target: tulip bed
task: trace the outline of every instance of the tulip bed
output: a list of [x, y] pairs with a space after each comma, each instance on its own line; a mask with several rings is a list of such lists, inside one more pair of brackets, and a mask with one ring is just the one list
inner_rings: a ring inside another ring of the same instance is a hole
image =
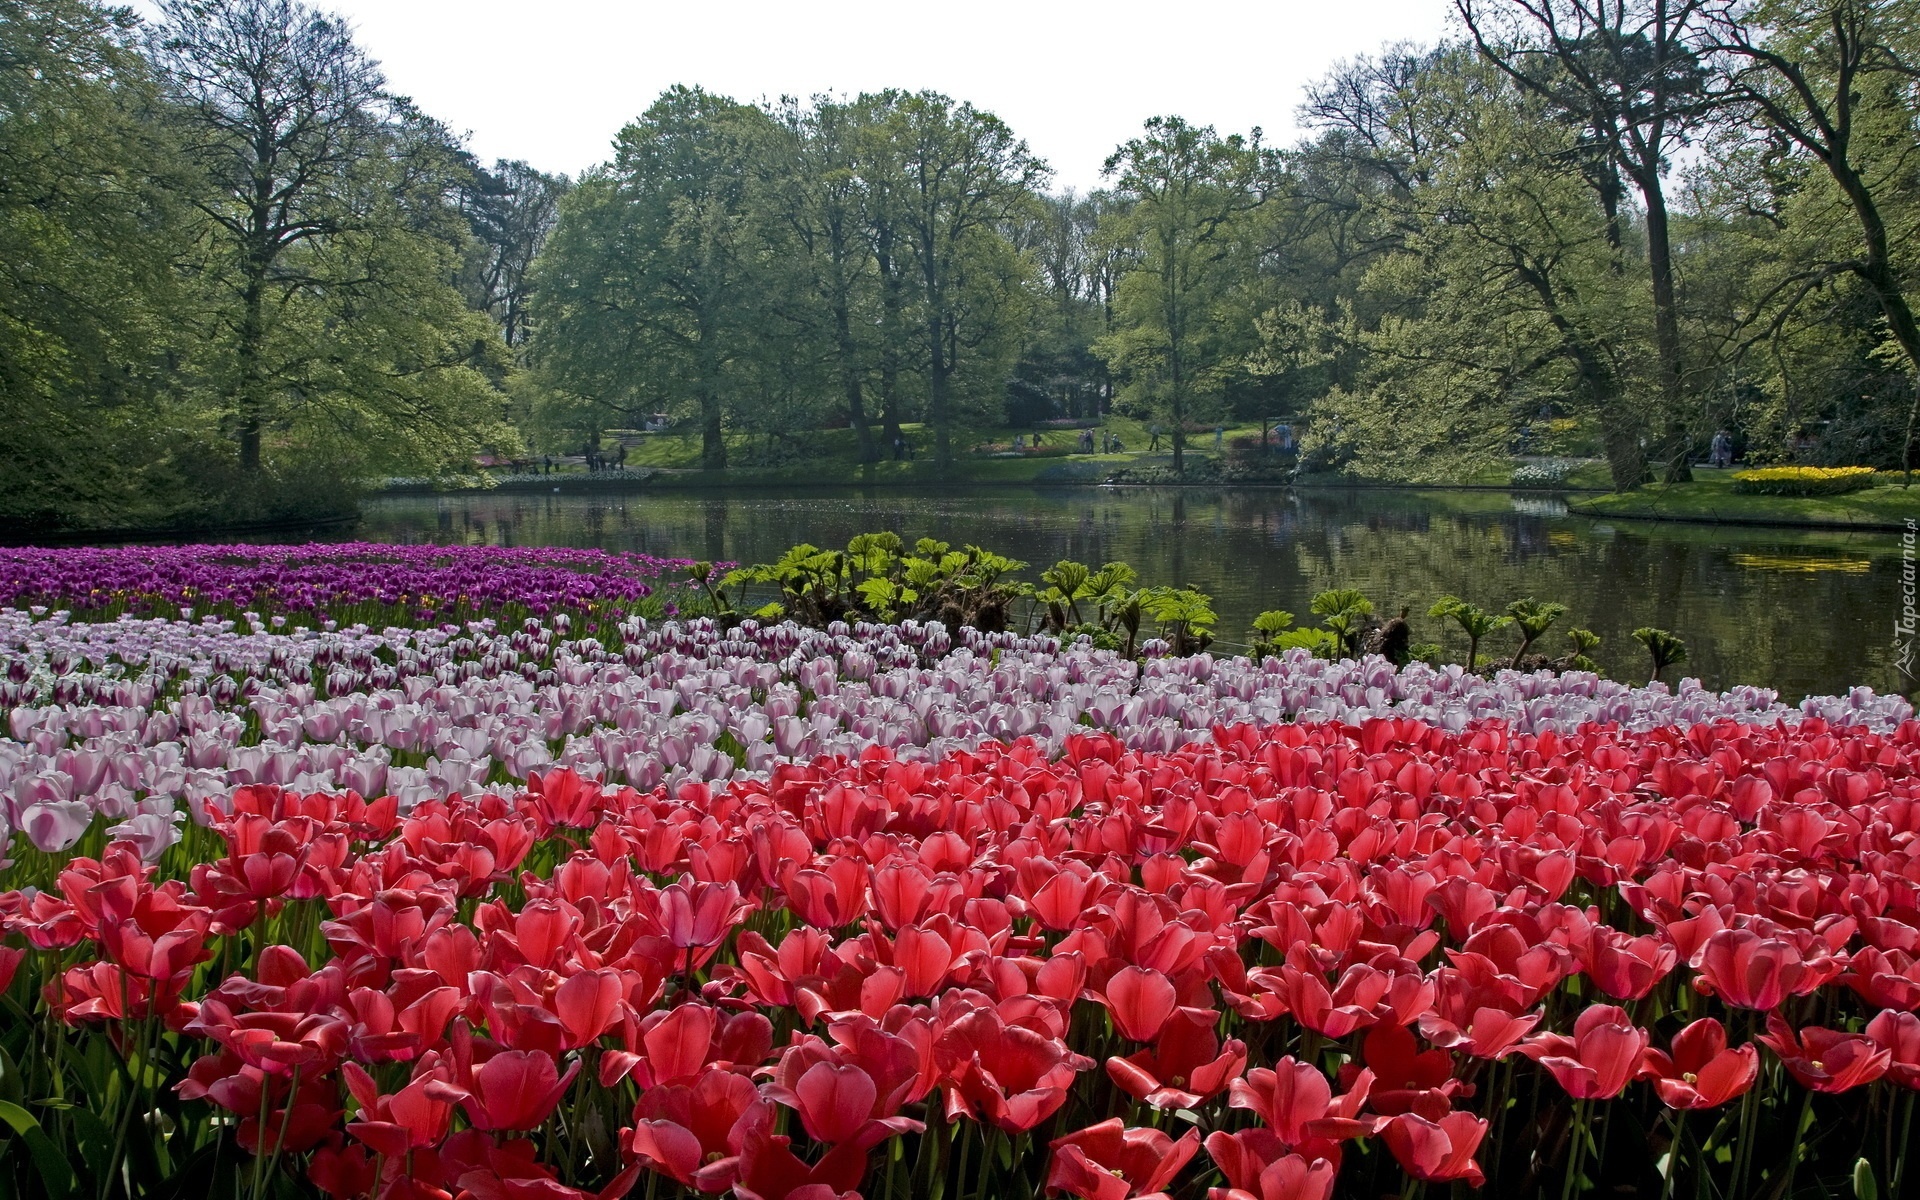
[[1124, 658], [1086, 645], [921, 625], [828, 628], [647, 621], [586, 604], [392, 629], [279, 627], [258, 616], [76, 620], [70, 611], [0, 610], [9, 725], [0, 741], [8, 862], [0, 870], [0, 1195], [538, 1198], [726, 1194], [752, 1200], [1038, 1196], [1314, 1200], [1474, 1188], [1513, 1195], [1896, 1196], [1916, 1188], [1904, 1154], [1920, 1067], [1920, 726], [1903, 700], [1866, 691], [1785, 707], [1763, 690], [1632, 689], [1587, 675], [1501, 675], [1308, 659]]
[[297, 545], [209, 544], [91, 548], [0, 548], [0, 604], [16, 607], [56, 606], [108, 618], [124, 613], [174, 615], [176, 608], [272, 611], [277, 625], [290, 613], [310, 613], [344, 623], [392, 618], [401, 623], [428, 623], [502, 612], [545, 614], [555, 610], [633, 609], [653, 594], [655, 582], [664, 574], [684, 575], [692, 560], [658, 558], [640, 553], [571, 548], [317, 543]]

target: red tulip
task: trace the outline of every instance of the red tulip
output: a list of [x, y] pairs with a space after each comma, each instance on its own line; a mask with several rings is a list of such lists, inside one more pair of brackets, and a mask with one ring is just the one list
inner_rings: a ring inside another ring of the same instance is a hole
[[1419, 1017], [1420, 1034], [1436, 1047], [1458, 1051], [1479, 1058], [1497, 1060], [1510, 1053], [1540, 1020], [1539, 1012], [1517, 1013], [1517, 1001], [1507, 994], [1477, 986], [1461, 972], [1447, 967], [1435, 971], [1435, 1006]]
[[1875, 1043], [1889, 1054], [1888, 1078], [1901, 1087], [1920, 1090], [1920, 1018], [1909, 1012], [1883, 1010], [1868, 1024], [1865, 1032]]
[[742, 902], [738, 890], [731, 884], [684, 882], [668, 886], [659, 893], [660, 914], [665, 936], [672, 945], [681, 949], [714, 947], [723, 941], [750, 907]]
[[920, 1122], [897, 1116], [878, 1121], [873, 1115], [880, 1094], [872, 1078], [858, 1066], [820, 1060], [800, 1075], [791, 1092], [784, 1089], [769, 1094], [797, 1111], [808, 1134], [815, 1141], [828, 1144], [857, 1143], [866, 1148], [894, 1134], [922, 1129]]
[[956, 964], [956, 951], [936, 930], [916, 925], [908, 925], [899, 930], [893, 948], [893, 964], [904, 973], [904, 994], [913, 997], [930, 997], [937, 993]]
[[1851, 954], [1843, 981], [1871, 1005], [1879, 1008], [1909, 1010], [1920, 1009], [1920, 957], [1900, 949], [1883, 950], [1869, 946]]
[[1839, 971], [1836, 963], [1829, 970], [1812, 967], [1793, 943], [1781, 938], [1768, 938], [1748, 929], [1723, 929], [1708, 938], [1699, 953], [1694, 987], [1705, 994], [1716, 996], [1731, 1006], [1772, 1012], [1789, 996], [1807, 994]]
[[436, 1098], [435, 1084], [441, 1082], [433, 1054], [423, 1059], [410, 1082], [393, 1095], [382, 1095], [372, 1078], [359, 1065], [349, 1062], [341, 1066], [348, 1090], [360, 1108], [359, 1120], [348, 1123], [346, 1131], [372, 1149], [375, 1154], [389, 1158], [402, 1158], [411, 1151], [439, 1145], [447, 1134], [453, 1106], [445, 1099]]
[[609, 1053], [602, 1058], [601, 1085], [610, 1087], [631, 1070], [642, 1089], [689, 1080], [701, 1073], [710, 1061], [716, 1033], [720, 1023], [718, 1010], [706, 1005], [689, 1003], [648, 1014], [638, 1022], [636, 1043], [632, 1024], [627, 1035], [628, 1050]]
[[602, 799], [602, 789], [597, 782], [584, 778], [569, 768], [529, 777], [527, 789], [541, 818], [549, 825], [585, 829], [593, 827], [597, 821], [596, 812]]
[[1656, 935], [1633, 937], [1596, 924], [1580, 949], [1580, 962], [1583, 969], [1604, 994], [1620, 999], [1641, 999], [1675, 967], [1678, 952], [1671, 942]]
[[1647, 1032], [1634, 1026], [1625, 1011], [1615, 1006], [1593, 1005], [1584, 1009], [1576, 1019], [1573, 1037], [1550, 1033], [1539, 1035], [1521, 1047], [1521, 1052], [1547, 1068], [1574, 1099], [1609, 1099], [1619, 1094], [1634, 1077], [1648, 1043]]
[[[1368, 1096], [1369, 1107], [1380, 1116], [1393, 1116], [1411, 1110], [1436, 1121], [1452, 1109], [1452, 1100], [1463, 1088], [1453, 1076], [1453, 1057], [1443, 1050], [1420, 1051], [1411, 1031], [1397, 1024], [1378, 1024], [1369, 1031], [1362, 1046], [1366, 1069], [1373, 1077]], [[1351, 1087], [1360, 1070], [1350, 1064], [1341, 1071], [1343, 1086]]]
[[975, 1009], [952, 1023], [939, 1037], [936, 1053], [942, 1069], [949, 1118], [964, 1115], [984, 1119], [1009, 1132], [1024, 1132], [1059, 1110], [1076, 1073], [1092, 1065], [1091, 1061], [1067, 1050], [1063, 1043], [1021, 1026], [1006, 1024], [993, 1009]]
[[452, 1139], [441, 1155], [441, 1170], [457, 1182], [461, 1200], [620, 1200], [630, 1191], [640, 1169], [631, 1165], [598, 1193], [561, 1184], [550, 1169], [537, 1161], [534, 1143], [519, 1138], [499, 1146], [468, 1130]]
[[1437, 1183], [1463, 1179], [1476, 1188], [1484, 1182], [1484, 1175], [1472, 1156], [1488, 1130], [1488, 1122], [1467, 1112], [1456, 1111], [1436, 1122], [1409, 1112], [1393, 1118], [1384, 1125], [1383, 1136], [1390, 1151], [1409, 1176], [1423, 1183]]
[[296, 1090], [291, 1076], [274, 1075], [247, 1064], [228, 1051], [198, 1059], [175, 1089], [184, 1100], [204, 1099], [229, 1111], [238, 1119], [235, 1136], [239, 1146], [251, 1153], [271, 1152], [301, 1153], [320, 1143], [336, 1127], [341, 1115], [337, 1097], [337, 1084], [323, 1076], [300, 1079]]
[[1236, 1039], [1221, 1045], [1214, 1028], [1217, 1017], [1212, 1010], [1182, 1008], [1165, 1024], [1155, 1045], [1130, 1056], [1108, 1058], [1105, 1068], [1116, 1085], [1133, 1097], [1159, 1109], [1191, 1109], [1225, 1089], [1245, 1068], [1247, 1053], [1244, 1043]]
[[1100, 999], [1108, 1006], [1115, 1026], [1123, 1036], [1137, 1042], [1149, 1042], [1155, 1039], [1175, 1010], [1178, 998], [1174, 984], [1161, 972], [1130, 966], [1114, 973]]
[[454, 1045], [457, 1069], [451, 1082], [440, 1085], [436, 1095], [459, 1102], [475, 1128], [488, 1131], [536, 1129], [547, 1120], [581, 1067], [577, 1060], [562, 1075], [551, 1056], [543, 1051], [501, 1051], [474, 1067], [461, 1060], [472, 1052], [466, 1048], [466, 1039], [456, 1038]]
[[313, 1150], [307, 1169], [308, 1180], [331, 1200], [356, 1200], [373, 1192], [377, 1183], [374, 1163], [363, 1146], [347, 1143], [337, 1133], [328, 1135], [326, 1142]]
[[1649, 1048], [1644, 1054], [1638, 1077], [1651, 1080], [1663, 1103], [1672, 1108], [1686, 1110], [1718, 1107], [1746, 1093], [1757, 1079], [1758, 1057], [1752, 1046], [1729, 1048], [1725, 1027], [1717, 1020], [1705, 1017], [1690, 1024], [1674, 1036], [1670, 1054]]
[[1046, 1188], [1063, 1191], [1087, 1200], [1127, 1200], [1131, 1198], [1164, 1197], [1162, 1190], [1197, 1153], [1200, 1143], [1199, 1131], [1190, 1131], [1177, 1142], [1166, 1133], [1154, 1129], [1126, 1127], [1121, 1119], [1113, 1118], [1053, 1140]]
[[860, 1200], [854, 1190], [867, 1169], [867, 1152], [850, 1142], [830, 1148], [817, 1163], [807, 1164], [792, 1152], [790, 1138], [771, 1134], [761, 1127], [747, 1132], [733, 1189], [739, 1200]]
[[1891, 1050], [1882, 1047], [1870, 1036], [1855, 1035], [1816, 1026], [1805, 1026], [1797, 1031], [1775, 1014], [1769, 1014], [1767, 1032], [1758, 1038], [1778, 1055], [1789, 1072], [1803, 1086], [1816, 1091], [1837, 1093], [1872, 1082], [1888, 1072], [1891, 1063]]
[[1230, 1187], [1209, 1189], [1206, 1200], [1329, 1200], [1337, 1177], [1337, 1163], [1324, 1159], [1312, 1159], [1288, 1152], [1265, 1130], [1255, 1129], [1232, 1133], [1216, 1131], [1205, 1139], [1205, 1148], [1229, 1182]]
[[577, 1049], [595, 1042], [622, 1018], [624, 988], [621, 973], [612, 970], [582, 971], [568, 978], [554, 991], [552, 1004], [554, 1013], [567, 1033], [567, 1049]]
[[804, 868], [795, 872], [783, 882], [790, 908], [805, 923], [824, 929], [835, 929], [855, 921], [865, 913], [867, 885], [866, 867], [859, 859], [834, 858], [824, 869]]
[[811, 1036], [798, 1036], [781, 1056], [766, 1090], [768, 1095], [791, 1107], [800, 1108], [800, 1082], [818, 1064], [855, 1067], [873, 1083], [875, 1091], [865, 1116], [885, 1123], [897, 1117], [903, 1105], [923, 1098], [935, 1083], [931, 1027], [922, 1020], [910, 1018], [899, 1026], [906, 1035], [889, 1032], [863, 1013], [838, 1019], [829, 1029], [836, 1044]]
[[1279, 1060], [1272, 1069], [1256, 1069], [1229, 1085], [1229, 1106], [1254, 1111], [1284, 1146], [1338, 1161], [1338, 1141], [1374, 1132], [1375, 1122], [1357, 1119], [1358, 1109], [1366, 1101], [1372, 1082], [1371, 1072], [1362, 1072], [1352, 1082], [1347, 1093], [1335, 1101], [1327, 1076], [1312, 1066], [1289, 1057]]
[[699, 1172], [701, 1190], [719, 1192], [731, 1186], [749, 1123], [771, 1119], [756, 1087], [746, 1076], [720, 1068], [710, 1068], [692, 1082], [659, 1086], [642, 1091], [627, 1144], [630, 1151], [683, 1185], [694, 1186]]
[[[1101, 886], [1104, 881], [1097, 879], [1084, 865], [1069, 861], [1061, 864], [1045, 864], [1051, 871], [1027, 893], [1029, 912], [1048, 930], [1057, 932], [1070, 930], [1084, 921], [1088, 907], [1088, 900]], [[1024, 886], [1030, 873], [1023, 869], [1019, 877]]]

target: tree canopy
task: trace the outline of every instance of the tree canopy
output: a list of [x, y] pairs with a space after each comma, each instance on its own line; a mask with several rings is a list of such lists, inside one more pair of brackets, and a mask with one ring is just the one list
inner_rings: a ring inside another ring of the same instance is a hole
[[570, 179], [507, 160], [486, 166], [390, 85], [344, 24], [299, 0], [161, 0], [148, 22], [89, 0], [0, 0], [0, 411], [15, 434], [0, 446], [0, 514], [33, 527], [136, 527], [273, 517], [342, 502], [381, 477], [467, 470], [478, 455], [591, 451], [612, 432], [665, 423], [698, 435], [706, 467], [753, 464], [740, 433], [771, 447], [819, 428], [852, 427], [865, 460], [922, 449], [942, 467], [968, 450], [967, 431], [1118, 413], [1166, 428], [1174, 472], [1189, 469], [1194, 429], [1267, 417], [1294, 424], [1307, 469], [1438, 480], [1522, 453], [1601, 457], [1620, 488], [1677, 476], [1724, 429], [1750, 459], [1900, 466], [1920, 449], [1919, 239], [1920, 35], [1903, 0], [1455, 0], [1463, 35], [1436, 47], [1397, 45], [1334, 67], [1298, 101], [1304, 135], [1290, 146], [1161, 114], [1115, 150], [1094, 193], [1049, 193], [1049, 169], [1002, 119], [959, 98], [907, 90], [750, 103], [687, 85], [670, 88], [622, 130], [605, 160]]

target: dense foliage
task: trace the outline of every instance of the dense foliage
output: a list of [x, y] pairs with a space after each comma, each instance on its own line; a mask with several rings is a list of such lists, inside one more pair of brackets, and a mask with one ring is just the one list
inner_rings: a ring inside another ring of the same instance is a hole
[[1915, 327], [1914, 25], [1901, 0], [1458, 0], [1466, 37], [1431, 48], [1397, 45], [1338, 67], [1305, 96], [1306, 138], [1292, 147], [1157, 116], [1107, 162], [1108, 191], [1050, 196], [1047, 169], [1002, 121], [958, 98], [902, 91], [757, 105], [677, 86], [639, 115], [576, 187], [513, 162], [482, 170], [436, 122], [393, 93], [341, 25], [293, 0], [170, 0], [146, 24], [85, 0], [8, 0], [0, 6], [0, 264], [0, 515], [54, 527], [234, 521], [341, 507], [355, 480], [459, 470], [478, 452], [577, 451], [659, 420], [697, 436], [707, 467], [795, 461], [813, 430], [851, 425], [865, 460], [916, 453], [943, 464], [968, 449], [961, 431], [1121, 412], [1165, 431], [1176, 474], [1192, 470], [1189, 436], [1228, 418], [1292, 423], [1305, 469], [1444, 479], [1513, 455], [1604, 456], [1617, 486], [1682, 475], [1719, 429], [1750, 460], [1903, 466], [1916, 439], [1920, 333]]
[[340, 23], [287, 0], [181, 0], [160, 5], [151, 24], [82, 0], [7, 0], [0, 16], [0, 422], [0, 518], [15, 530], [244, 522], [351, 512], [358, 481], [384, 474], [430, 473], [518, 443], [498, 387], [509, 355], [485, 309], [505, 283], [489, 263], [488, 214], [507, 177], [480, 170], [443, 129], [392, 93]]

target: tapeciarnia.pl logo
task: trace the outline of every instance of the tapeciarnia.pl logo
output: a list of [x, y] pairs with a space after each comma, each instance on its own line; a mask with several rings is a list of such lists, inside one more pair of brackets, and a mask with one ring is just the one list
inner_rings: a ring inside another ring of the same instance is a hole
[[1904, 679], [1911, 682], [1915, 677], [1914, 664], [1916, 627], [1920, 625], [1920, 612], [1916, 608], [1916, 595], [1920, 590], [1916, 580], [1916, 542], [1920, 535], [1920, 520], [1908, 517], [1902, 535], [1901, 607], [1894, 628], [1896, 651], [1896, 664]]

